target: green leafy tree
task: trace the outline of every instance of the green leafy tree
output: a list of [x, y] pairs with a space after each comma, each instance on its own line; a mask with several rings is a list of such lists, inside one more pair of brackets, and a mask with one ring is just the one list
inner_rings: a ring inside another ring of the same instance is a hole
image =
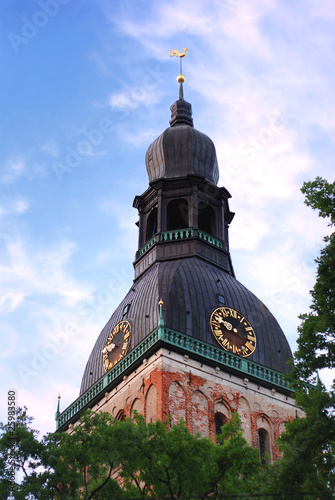
[[12, 470], [19, 471], [23, 478], [23, 483], [28, 482], [32, 477], [36, 477], [38, 468], [40, 463], [40, 457], [43, 450], [43, 445], [37, 438], [39, 432], [31, 428], [32, 418], [28, 416], [26, 410], [19, 409], [16, 413], [16, 420], [14, 433], [12, 425], [5, 425], [0, 422], [0, 430], [1, 434], [0, 443], [0, 498], [4, 499], [11, 494], [14, 488], [15, 498], [21, 499], [25, 499], [25, 492], [24, 488], [19, 492], [13, 482]]
[[[215, 443], [209, 439], [191, 435], [183, 421], [170, 428], [169, 421], [146, 424], [142, 416], [120, 422], [107, 413], [86, 412], [69, 433], [58, 433], [48, 434], [39, 442], [35, 431], [31, 429], [31, 420], [23, 410], [18, 410], [15, 455], [16, 465], [23, 473], [23, 481], [14, 487], [14, 494], [17, 499], [27, 498], [29, 494], [41, 500], [57, 499], [110, 500], [114, 498], [147, 498], [155, 496], [161, 498], [202, 497], [258, 492], [264, 473], [264, 466], [260, 463], [257, 450], [252, 449], [243, 438], [239, 417], [235, 414]], [[9, 443], [8, 429], [2, 424], [0, 443], [1, 469], [1, 498], [7, 498], [11, 490], [11, 485], [7, 474]]]
[[125, 436], [127, 446], [134, 447], [134, 453], [129, 454], [129, 460], [124, 465], [121, 474], [125, 479], [127, 485], [135, 483], [141, 496], [150, 492], [155, 496], [162, 498], [197, 497], [205, 498], [210, 495], [234, 494], [246, 492], [258, 491], [259, 478], [264, 472], [259, 460], [259, 453], [248, 445], [243, 437], [239, 417], [236, 412], [230, 421], [223, 428], [223, 432], [218, 438], [218, 444], [213, 443], [209, 438], [200, 439], [191, 435], [183, 421], [168, 430], [168, 422], [160, 422], [145, 424], [143, 417], [137, 416], [137, 426], [128, 421], [130, 427]]
[[[326, 244], [316, 262], [318, 264], [316, 284], [311, 292], [312, 299], [311, 310], [308, 314], [301, 315], [302, 322], [299, 328], [298, 349], [295, 354], [296, 364], [294, 371], [294, 375], [304, 381], [315, 380], [318, 370], [335, 367], [335, 232], [324, 238]], [[306, 198], [305, 203], [314, 209], [319, 211], [319, 216], [330, 219], [329, 225], [333, 227], [335, 223], [335, 183], [330, 183], [319, 177], [312, 182], [304, 183], [302, 190]]]
[[[290, 375], [290, 381], [295, 391], [296, 404], [305, 412], [305, 417], [288, 423], [285, 432], [279, 440], [283, 458], [272, 470], [276, 491], [297, 494], [296, 498], [301, 498], [301, 494], [315, 491], [324, 493], [322, 498], [335, 498], [335, 416], [334, 412], [335, 394], [335, 382], [328, 391], [319, 379], [319, 371], [323, 369], [333, 369], [335, 365], [335, 232], [324, 238], [325, 246], [316, 260], [317, 266], [317, 274], [315, 286], [311, 292], [312, 302], [309, 312], [300, 316], [301, 322], [299, 327], [298, 348], [295, 354], [295, 364]], [[319, 212], [319, 216], [329, 219], [329, 224], [332, 228], [335, 223], [335, 184], [318, 177], [312, 182], [305, 182], [301, 191], [305, 194], [305, 203]], [[312, 383], [316, 386], [312, 389], [308, 383]]]

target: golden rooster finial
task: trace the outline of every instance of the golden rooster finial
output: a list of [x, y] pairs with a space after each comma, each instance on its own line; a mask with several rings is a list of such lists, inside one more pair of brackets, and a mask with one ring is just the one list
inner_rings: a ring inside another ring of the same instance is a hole
[[169, 54], [171, 57], [176, 56], [181, 57], [179, 58], [185, 57], [186, 53], [188, 50], [187, 48], [183, 48], [183, 53], [181, 53], [177, 50], [175, 49], [170, 51]]

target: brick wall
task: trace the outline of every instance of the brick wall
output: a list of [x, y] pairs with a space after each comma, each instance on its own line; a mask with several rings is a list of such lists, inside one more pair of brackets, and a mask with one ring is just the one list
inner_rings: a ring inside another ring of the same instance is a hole
[[109, 392], [105, 396], [94, 409], [98, 411], [108, 411], [116, 417], [121, 414], [131, 416], [135, 410], [144, 416], [147, 422], [159, 419], [164, 420], [170, 415], [172, 425], [181, 419], [185, 420], [190, 432], [214, 438], [216, 432], [215, 423], [215, 412], [220, 413], [229, 419], [235, 410], [240, 414], [245, 440], [254, 447], [258, 448], [258, 434], [260, 428], [268, 434], [271, 463], [280, 456], [275, 440], [284, 429], [284, 423], [290, 419], [295, 418], [297, 410], [292, 399], [271, 389], [262, 387], [238, 376], [228, 374], [218, 368], [211, 367], [163, 349], [147, 360], [121, 383]]

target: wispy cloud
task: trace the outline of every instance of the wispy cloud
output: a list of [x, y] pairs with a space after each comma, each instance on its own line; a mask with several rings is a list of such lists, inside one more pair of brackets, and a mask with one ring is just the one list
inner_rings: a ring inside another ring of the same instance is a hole
[[17, 179], [24, 173], [25, 169], [25, 164], [23, 160], [18, 159], [16, 160], [9, 160], [5, 165], [3, 170], [3, 174], [0, 177], [0, 182], [3, 184], [8, 184], [13, 183]]
[[19, 198], [15, 199], [8, 200], [4, 203], [0, 204], [0, 218], [5, 216], [7, 217], [13, 215], [21, 215], [25, 213], [26, 213], [29, 208], [30, 204], [29, 200], [22, 198]]
[[6, 237], [1, 240], [4, 245], [2, 263], [7, 262], [0, 266], [0, 306], [7, 311], [11, 312], [19, 307], [27, 296], [40, 293], [51, 295], [61, 298], [69, 305], [73, 305], [87, 298], [88, 291], [84, 289], [82, 285], [76, 284], [67, 267], [76, 250], [76, 246], [73, 242], [63, 241], [51, 248], [41, 249], [29, 248], [21, 239], [13, 240]]
[[43, 151], [55, 158], [58, 157], [59, 153], [59, 146], [55, 140], [50, 139], [50, 140], [40, 146], [41, 151]]

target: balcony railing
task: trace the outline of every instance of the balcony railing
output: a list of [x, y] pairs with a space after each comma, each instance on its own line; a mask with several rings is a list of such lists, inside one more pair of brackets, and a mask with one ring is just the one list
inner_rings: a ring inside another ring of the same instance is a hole
[[153, 236], [139, 251], [138, 253], [139, 255], [140, 256], [147, 251], [150, 247], [154, 245], [155, 241], [155, 236]]
[[198, 237], [209, 243], [212, 245], [216, 246], [218, 248], [222, 249], [223, 247], [224, 242], [221, 240], [217, 238], [216, 238], [209, 234], [203, 231], [199, 230], [198, 231]]
[[161, 232], [159, 236], [160, 241], [171, 241], [184, 239], [188, 238], [193, 237], [193, 228], [189, 228], [185, 229], [179, 229]]
[[154, 236], [149, 240], [146, 243], [137, 253], [137, 257], [141, 256], [149, 250], [157, 241], [162, 242], [168, 242], [182, 240], [194, 237], [197, 237], [208, 243], [213, 246], [220, 249], [225, 249], [226, 247], [225, 243], [221, 240], [201, 230], [195, 230], [192, 228], [187, 228], [185, 229], [178, 229], [160, 232], [160, 233]]

